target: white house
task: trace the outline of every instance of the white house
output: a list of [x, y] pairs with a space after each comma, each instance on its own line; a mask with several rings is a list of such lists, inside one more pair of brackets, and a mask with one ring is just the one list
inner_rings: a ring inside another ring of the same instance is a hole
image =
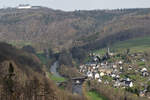
[[95, 75], [95, 79], [99, 79], [100, 77], [99, 73], [96, 73]]
[[98, 82], [101, 83], [103, 81], [100, 79], [98, 79]]
[[121, 77], [119, 75], [115, 75], [117, 76], [115, 77], [119, 79]]
[[101, 66], [104, 66], [106, 64], [102, 63], [101, 62]]
[[123, 63], [123, 61], [119, 61], [118, 64], [122, 65]]
[[120, 69], [121, 70], [124, 68], [121, 66]]
[[100, 66], [101, 65], [97, 65], [96, 68], [99, 68]]
[[128, 77], [125, 81], [125, 85], [129, 87], [133, 87], [133, 83]]
[[145, 76], [143, 77], [149, 76], [149, 73], [147, 71], [143, 71], [145, 72], [142, 72], [142, 76]]
[[117, 65], [113, 65], [114, 70], [116, 67], [117, 69]]
[[101, 72], [100, 75], [102, 77], [105, 75], [104, 72]]
[[87, 72], [87, 76], [90, 78], [93, 78], [93, 76], [92, 72]]
[[78, 80], [77, 79], [76, 84], [80, 84], [80, 81]]
[[93, 59], [95, 62], [99, 60], [97, 59], [99, 58], [95, 57]]
[[142, 68], [141, 72], [147, 72], [147, 68]]
[[93, 69], [95, 70], [96, 68], [94, 65]]
[[129, 87], [133, 87], [133, 82], [130, 82]]
[[114, 74], [112, 74], [111, 77], [114, 78], [117, 76]]
[[116, 87], [118, 87], [122, 84], [118, 81], [116, 81], [113, 86]]

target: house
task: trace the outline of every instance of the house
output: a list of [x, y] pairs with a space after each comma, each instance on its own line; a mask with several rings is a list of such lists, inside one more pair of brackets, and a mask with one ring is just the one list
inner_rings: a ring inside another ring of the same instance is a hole
[[93, 73], [91, 72], [87, 72], [87, 76], [90, 78], [93, 78]]
[[120, 81], [122, 86], [127, 87], [133, 87], [133, 83], [129, 78], [125, 78], [127, 79], [124, 79]]
[[131, 81], [127, 81], [125, 82], [126, 86], [131, 87], [133, 87], [133, 82]]
[[116, 75], [116, 78], [119, 79], [121, 77], [118, 75]]
[[141, 72], [147, 72], [147, 68], [143, 68], [142, 67]]
[[96, 68], [99, 68], [100, 66], [101, 65], [97, 65]]
[[94, 71], [96, 68], [94, 65], [93, 67]]
[[102, 77], [106, 74], [104, 72], [100, 72], [100, 76]]
[[90, 62], [86, 63], [86, 66], [91, 66], [92, 67], [97, 65], [97, 63], [93, 62]]
[[128, 70], [132, 70], [132, 66], [130, 64]]
[[95, 79], [99, 79], [100, 77], [99, 73], [96, 73], [95, 75]]
[[117, 76], [114, 74], [112, 74], [111, 77], [114, 78]]
[[141, 69], [142, 75], [142, 76], [147, 77], [145, 76], [149, 76], [149, 74], [147, 68], [143, 68]]
[[133, 87], [133, 82], [128, 78], [126, 78], [125, 82], [125, 86], [129, 87]]
[[95, 62], [99, 61], [99, 60], [96, 55], [95, 57], [94, 55], [93, 59]]
[[142, 71], [142, 76], [145, 76], [143, 77], [149, 76], [149, 73], [145, 71], [143, 73]]
[[100, 76], [102, 75], [105, 76], [102, 74], [110, 75], [111, 74], [113, 70], [111, 69], [99, 68]]
[[105, 66], [107, 64], [101, 63], [101, 66]]
[[143, 58], [140, 60], [143, 62], [147, 61]]
[[107, 81], [107, 80], [103, 83], [107, 85], [110, 83]]
[[79, 68], [82, 69], [84, 68], [84, 65], [80, 65]]
[[117, 65], [116, 65], [111, 66], [115, 69], [116, 67], [117, 69]]
[[123, 61], [119, 61], [118, 64], [121, 65], [123, 64]]
[[116, 88], [121, 86], [121, 83], [119, 81], [115, 81], [114, 85], [112, 85]]
[[120, 70], [123, 70], [123, 67], [121, 65]]
[[116, 69], [113, 70], [114, 73], [118, 73], [119, 71]]
[[77, 79], [75, 83], [77, 84], [80, 84], [80, 81], [78, 80]]
[[111, 69], [105, 71], [106, 75], [111, 75], [111, 74], [113, 70]]
[[103, 81], [99, 78], [98, 81], [100, 83]]

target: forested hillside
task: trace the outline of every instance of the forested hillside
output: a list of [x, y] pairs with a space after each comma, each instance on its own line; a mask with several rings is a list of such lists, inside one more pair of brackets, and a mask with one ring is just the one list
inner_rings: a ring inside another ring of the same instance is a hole
[[6, 41], [12, 44], [24, 46], [25, 45], [31, 45], [37, 49], [38, 50], [42, 50], [45, 48], [51, 48], [55, 51], [59, 51], [65, 48], [66, 49], [70, 48], [73, 46], [84, 46], [90, 48], [88, 49], [99, 48], [105, 46], [113, 42], [125, 40], [129, 38], [133, 38], [139, 36], [143, 36], [148, 35], [150, 30], [148, 28], [150, 20], [150, 9], [132, 9], [104, 10], [82, 11], [65, 12], [63, 11], [46, 8], [42, 8], [33, 10], [33, 9], [24, 10], [12, 9], [1, 9], [0, 12], [0, 40], [2, 41]]
[[[99, 30], [100, 32], [99, 36], [98, 34], [96, 40], [90, 39], [92, 40], [89, 44], [89, 41], [86, 46], [85, 45], [86, 49], [97, 49], [103, 47], [109, 46], [117, 42], [126, 40], [141, 37], [150, 36], [150, 29], [148, 27], [150, 24], [150, 13], [148, 9], [144, 9], [142, 10], [138, 10], [133, 13], [130, 13], [119, 17], [110, 21], [104, 26], [102, 30]], [[97, 35], [93, 34], [95, 35], [91, 35], [89, 38], [95, 37]]]
[[41, 68], [43, 68], [40, 63], [40, 60], [35, 56], [14, 48], [14, 47], [5, 43], [0, 43], [0, 87], [0, 99], [3, 100], [84, 100], [84, 99], [78, 96], [73, 95], [69, 93], [58, 89], [52, 81], [46, 76], [45, 71]]

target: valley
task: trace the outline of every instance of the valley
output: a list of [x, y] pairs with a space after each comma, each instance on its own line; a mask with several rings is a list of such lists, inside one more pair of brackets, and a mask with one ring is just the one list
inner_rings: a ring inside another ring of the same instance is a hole
[[150, 43], [150, 31], [149, 27], [150, 23], [150, 8], [123, 9], [107, 10], [79, 10], [67, 12], [59, 10], [56, 10], [45, 7], [38, 7], [38, 9], [20, 9], [14, 8], [0, 9], [0, 82], [0, 100], [18, 100], [149, 100], [150, 96]]

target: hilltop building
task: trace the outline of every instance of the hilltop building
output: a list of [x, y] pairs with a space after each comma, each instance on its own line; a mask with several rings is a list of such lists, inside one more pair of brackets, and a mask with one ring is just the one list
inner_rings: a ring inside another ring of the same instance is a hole
[[21, 4], [16, 8], [19, 9], [40, 9], [42, 7], [38, 6], [32, 6], [28, 4]]
[[25, 5], [21, 4], [16, 8], [19, 9], [31, 9], [33, 7], [31, 5], [27, 4]]

